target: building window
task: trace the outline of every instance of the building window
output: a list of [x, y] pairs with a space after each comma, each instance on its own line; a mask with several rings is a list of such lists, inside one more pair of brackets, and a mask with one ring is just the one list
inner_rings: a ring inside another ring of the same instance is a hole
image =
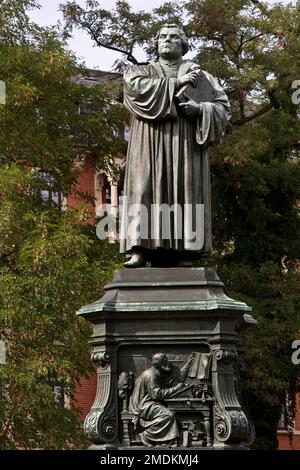
[[277, 429], [281, 431], [285, 431], [291, 434], [293, 433], [295, 429], [295, 425], [294, 406], [296, 406], [296, 403], [293, 407], [293, 400], [294, 400], [289, 393], [286, 393], [286, 401], [285, 405], [282, 406], [282, 410], [281, 415], [279, 421], [277, 425]]
[[108, 180], [106, 178], [104, 185], [105, 196], [104, 211], [105, 213], [110, 214], [111, 212], [111, 186]]
[[119, 210], [119, 214], [122, 215], [123, 211], [123, 204], [124, 194], [124, 190], [118, 188], [118, 196]]
[[130, 133], [130, 127], [128, 126], [126, 126], [124, 130], [124, 140], [128, 142]]
[[64, 390], [62, 386], [58, 385], [53, 385], [54, 402], [57, 407], [64, 407], [64, 403], [65, 399], [64, 394]]
[[282, 410], [280, 418], [277, 426], [278, 430], [287, 430], [285, 415], [284, 410]]
[[43, 200], [53, 205], [61, 210], [62, 209], [63, 201], [63, 197], [61, 193], [55, 190], [55, 179], [47, 172], [43, 171], [39, 171], [38, 175], [41, 181], [40, 189], [40, 193]]

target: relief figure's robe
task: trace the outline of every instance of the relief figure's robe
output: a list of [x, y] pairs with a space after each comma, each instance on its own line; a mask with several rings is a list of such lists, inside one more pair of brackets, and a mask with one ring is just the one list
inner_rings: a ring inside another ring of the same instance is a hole
[[162, 442], [172, 440], [179, 437], [179, 433], [174, 413], [160, 403], [165, 399], [171, 397], [175, 390], [175, 386], [167, 389], [162, 388], [162, 378], [161, 373], [156, 367], [152, 367], [141, 374], [136, 381], [134, 389], [130, 399], [129, 410], [135, 415], [136, 419], [140, 419], [140, 423], [144, 430], [144, 435], [153, 442]]

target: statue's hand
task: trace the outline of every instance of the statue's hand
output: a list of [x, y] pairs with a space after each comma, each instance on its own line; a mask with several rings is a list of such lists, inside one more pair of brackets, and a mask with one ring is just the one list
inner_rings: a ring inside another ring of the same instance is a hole
[[195, 359], [196, 355], [195, 353], [191, 353], [188, 358], [187, 363], [189, 365], [193, 363]]
[[190, 99], [187, 95], [188, 100], [179, 104], [179, 108], [180, 106], [188, 116], [197, 116], [201, 114], [202, 110], [202, 104], [200, 103], [196, 103], [194, 100]]
[[174, 391], [180, 390], [181, 389], [185, 387], [185, 384], [182, 382], [179, 383], [175, 386]]
[[198, 76], [198, 71], [194, 71], [186, 74], [179, 78], [178, 77], [178, 82], [179, 88], [188, 84], [190, 84], [194, 87], [196, 86], [199, 75]]

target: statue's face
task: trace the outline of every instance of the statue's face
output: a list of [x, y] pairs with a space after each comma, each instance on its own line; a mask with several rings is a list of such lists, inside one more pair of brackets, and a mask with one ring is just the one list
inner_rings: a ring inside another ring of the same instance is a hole
[[182, 57], [183, 50], [182, 49], [182, 40], [179, 28], [169, 28], [165, 27], [160, 30], [158, 41], [158, 53], [160, 57], [169, 59], [170, 58], [177, 59]]
[[169, 362], [167, 356], [163, 356], [162, 360], [161, 361], [160, 367], [162, 371], [166, 373], [170, 371], [170, 367]]

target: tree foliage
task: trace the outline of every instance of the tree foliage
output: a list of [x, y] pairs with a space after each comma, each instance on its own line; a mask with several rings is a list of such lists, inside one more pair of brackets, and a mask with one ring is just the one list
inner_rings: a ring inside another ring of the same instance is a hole
[[[185, 2], [167, 2], [150, 13], [131, 10], [128, 2], [118, 1], [113, 11], [105, 10], [98, 1], [88, 1], [85, 8], [78, 6], [74, 0], [63, 7], [68, 29], [78, 27], [88, 32], [98, 46], [118, 49], [123, 56], [123, 62], [138, 62], [134, 56], [135, 46], [142, 46], [149, 58], [153, 52], [153, 36], [161, 24], [168, 21], [181, 23], [190, 37], [193, 58], [205, 70], [218, 77], [229, 96], [232, 105], [233, 117], [222, 145], [212, 152], [213, 219], [215, 254], [210, 263], [215, 265], [221, 277], [234, 297], [247, 301], [253, 308], [259, 322], [257, 327], [245, 333], [246, 352], [243, 379], [245, 401], [256, 426], [257, 435], [256, 448], [276, 448], [276, 427], [282, 409], [286, 404], [286, 392], [295, 392], [298, 370], [291, 362], [291, 345], [299, 331], [299, 300], [300, 219], [297, 205], [300, 198], [300, 163], [299, 159], [300, 125], [297, 106], [292, 102], [292, 83], [300, 77], [299, 43], [300, 5], [271, 4], [263, 1], [243, 0], [193, 0]], [[291, 421], [293, 406], [286, 411]]]
[[43, 202], [40, 195], [36, 193], [35, 176], [15, 165], [0, 168], [0, 196], [1, 200], [0, 245], [1, 260], [0, 265], [0, 323], [1, 339], [5, 342], [7, 350], [7, 364], [0, 368], [1, 393], [0, 398], [0, 412], [3, 429], [0, 438], [0, 448], [41, 448], [52, 449], [84, 446], [78, 411], [75, 407], [68, 408], [57, 402], [53, 389], [54, 384], [62, 387], [67, 401], [72, 402], [74, 390], [80, 379], [91, 371], [88, 342], [90, 328], [83, 319], [75, 317], [76, 309], [99, 296], [103, 284], [117, 262], [117, 257], [111, 256], [104, 269], [101, 260], [99, 242], [86, 224], [86, 209], [61, 213]]
[[[44, 29], [30, 23], [26, 11], [34, 2], [17, 0], [1, 2], [0, 19], [0, 78], [6, 82], [7, 97], [5, 106], [0, 107], [0, 340], [4, 341], [7, 352], [5, 365], [0, 365], [0, 448], [50, 449], [77, 448], [85, 446], [79, 412], [74, 406], [63, 407], [54, 394], [54, 385], [63, 387], [66, 402], [72, 403], [74, 392], [80, 378], [91, 372], [88, 341], [90, 330], [86, 322], [75, 316], [77, 308], [100, 297], [103, 285], [118, 262], [118, 256], [104, 243], [96, 239], [95, 228], [85, 223], [92, 217], [84, 206], [76, 210], [64, 212], [41, 197], [41, 189], [49, 189], [66, 194], [73, 190], [78, 172], [76, 163], [86, 156], [100, 162], [104, 154], [119, 154], [121, 142], [112, 135], [123, 128], [128, 117], [115, 99], [119, 91], [118, 85], [86, 87], [72, 78], [87, 74], [77, 63], [75, 57], [65, 50], [62, 36], [54, 28]], [[90, 115], [80, 116], [77, 109], [80, 103], [89, 104]], [[52, 175], [48, 182], [39, 176], [39, 169]]]
[[[35, 3], [23, 0], [7, 1], [3, 0], [0, 20], [0, 39], [2, 20], [6, 25], [6, 10], [11, 22], [17, 28], [16, 39], [13, 28], [8, 30], [7, 35], [0, 40], [0, 60], [1, 80], [6, 82], [7, 95], [6, 106], [0, 108], [0, 157], [2, 163], [17, 162], [21, 161], [29, 167], [38, 167], [50, 172], [56, 179], [58, 184], [70, 186], [77, 176], [74, 163], [82, 161], [85, 156], [90, 155], [101, 160], [107, 154], [115, 155], [124, 150], [123, 144], [113, 136], [121, 132], [129, 118], [118, 100], [120, 93], [120, 83], [116, 74], [109, 83], [103, 84], [95, 82], [95, 86], [87, 86], [78, 78], [88, 76], [89, 71], [79, 65], [74, 55], [65, 50], [64, 34], [56, 28], [41, 28], [29, 22], [26, 9]], [[83, 116], [77, 111], [82, 104], [91, 111]]]
[[29, 37], [32, 25], [29, 19], [28, 12], [29, 10], [40, 7], [36, 0], [0, 0], [0, 43], [4, 42], [7, 44], [22, 43], [26, 43]]
[[114, 10], [105, 10], [97, 0], [88, 0], [85, 7], [80, 6], [76, 1], [69, 1], [60, 6], [65, 18], [66, 33], [71, 34], [75, 27], [80, 28], [88, 33], [97, 46], [102, 47], [118, 52], [122, 55], [123, 60], [117, 61], [116, 66], [121, 69], [126, 64], [134, 64], [138, 63], [135, 53], [137, 47], [142, 47], [147, 55], [150, 56], [154, 54], [153, 39], [161, 24], [172, 19], [176, 21], [182, 18], [183, 11], [181, 6], [171, 2], [167, 2], [161, 7], [154, 10], [150, 13], [144, 11], [134, 12], [127, 1], [117, 0]]

